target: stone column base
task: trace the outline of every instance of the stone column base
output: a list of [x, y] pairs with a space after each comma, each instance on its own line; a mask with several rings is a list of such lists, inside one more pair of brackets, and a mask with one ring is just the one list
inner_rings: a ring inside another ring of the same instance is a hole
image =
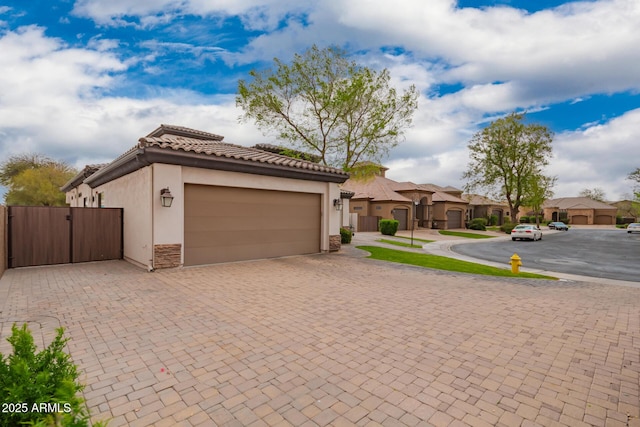
[[330, 235], [329, 238], [329, 251], [332, 252], [340, 250], [341, 246], [341, 235]]
[[181, 244], [160, 244], [158, 245], [154, 245], [154, 269], [170, 268], [179, 267], [181, 259]]

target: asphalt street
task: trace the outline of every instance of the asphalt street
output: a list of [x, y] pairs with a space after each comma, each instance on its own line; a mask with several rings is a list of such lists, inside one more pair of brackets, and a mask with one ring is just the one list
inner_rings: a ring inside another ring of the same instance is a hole
[[542, 226], [544, 239], [535, 242], [506, 240], [454, 245], [450, 250], [463, 255], [495, 262], [506, 263], [515, 252], [521, 257], [524, 267], [540, 269], [584, 276], [640, 282], [640, 233], [630, 234], [623, 230], [570, 229], [566, 232], [550, 232]]

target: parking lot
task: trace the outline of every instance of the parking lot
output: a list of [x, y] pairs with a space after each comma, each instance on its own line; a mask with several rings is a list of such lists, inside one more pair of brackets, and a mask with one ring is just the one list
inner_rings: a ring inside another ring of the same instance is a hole
[[541, 227], [543, 232], [543, 240], [534, 242], [505, 240], [495, 241], [490, 240], [468, 244], [455, 245], [451, 247], [454, 252], [479, 259], [503, 263], [507, 262], [515, 252], [522, 258], [525, 267], [597, 278], [604, 278], [628, 281], [640, 281], [640, 233], [628, 234], [625, 230], [611, 229], [595, 229], [573, 228], [565, 232], [550, 231], [545, 227]]

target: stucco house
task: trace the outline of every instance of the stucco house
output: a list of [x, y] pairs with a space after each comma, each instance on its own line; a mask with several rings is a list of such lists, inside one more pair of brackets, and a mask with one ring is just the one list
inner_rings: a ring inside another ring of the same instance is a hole
[[550, 199], [544, 202], [542, 206], [545, 220], [558, 221], [568, 220], [571, 225], [615, 225], [617, 207], [585, 197], [568, 197], [563, 198]]
[[222, 136], [178, 126], [162, 125], [140, 140], [135, 146], [108, 164], [88, 166], [62, 187], [70, 206], [89, 207], [119, 207], [124, 209], [123, 232], [125, 259], [148, 268], [163, 268], [324, 252], [339, 249], [343, 204], [348, 207], [348, 198], [342, 198], [339, 185], [348, 179], [348, 174], [341, 170], [259, 149], [225, 143]]
[[477, 218], [488, 218], [494, 214], [498, 219], [497, 225], [501, 225], [510, 220], [510, 213], [508, 204], [495, 201], [485, 196], [474, 194], [466, 194], [461, 197], [469, 203], [468, 212], [468, 221]]
[[631, 200], [623, 200], [615, 202], [608, 202], [608, 204], [617, 208], [616, 216], [621, 218], [623, 223], [628, 223], [637, 222], [640, 217], [640, 202]]
[[464, 228], [468, 203], [461, 199], [462, 191], [452, 187], [442, 187], [432, 184], [417, 184], [410, 182], [397, 182], [385, 177], [388, 168], [379, 166], [373, 175], [365, 177], [352, 177], [342, 185], [342, 189], [353, 192], [349, 205], [350, 212], [358, 215], [358, 231], [376, 231], [379, 219], [394, 219], [399, 221], [399, 230], [412, 229], [411, 221], [413, 217], [414, 227], [446, 229]]

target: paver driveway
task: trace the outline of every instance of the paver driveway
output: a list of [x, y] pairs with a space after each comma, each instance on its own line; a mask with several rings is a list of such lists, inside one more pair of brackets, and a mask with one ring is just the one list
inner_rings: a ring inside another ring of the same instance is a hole
[[1, 331], [4, 342], [13, 321], [31, 321], [31, 328], [49, 338], [52, 328], [62, 324], [72, 338], [69, 351], [84, 372], [85, 396], [96, 419], [112, 418], [110, 425], [295, 425], [450, 425], [495, 426], [560, 425], [639, 426], [640, 289], [619, 286], [578, 283], [486, 278], [429, 271], [354, 257], [350, 248], [339, 254], [297, 257], [150, 273], [119, 261], [7, 271], [0, 282]]

